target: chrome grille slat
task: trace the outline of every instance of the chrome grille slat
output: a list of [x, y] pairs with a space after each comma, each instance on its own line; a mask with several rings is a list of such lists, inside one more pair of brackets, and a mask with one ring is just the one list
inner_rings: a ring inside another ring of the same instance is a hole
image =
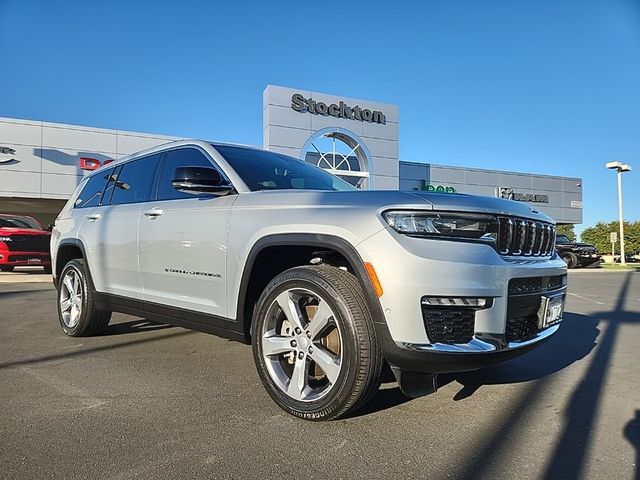
[[555, 235], [555, 226], [542, 222], [513, 217], [502, 216], [498, 218], [499, 228], [497, 243], [498, 250], [501, 255], [518, 256], [528, 257], [535, 256], [548, 256], [552, 254], [554, 249]]

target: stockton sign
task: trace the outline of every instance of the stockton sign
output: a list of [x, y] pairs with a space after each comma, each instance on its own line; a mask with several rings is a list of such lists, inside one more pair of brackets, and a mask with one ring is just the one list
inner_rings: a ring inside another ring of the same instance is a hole
[[291, 100], [291, 108], [298, 112], [307, 112], [317, 115], [332, 116], [338, 118], [350, 119], [372, 123], [386, 124], [385, 114], [381, 111], [373, 111], [369, 109], [364, 109], [357, 105], [353, 107], [351, 107], [342, 101], [338, 103], [327, 104], [323, 102], [317, 102], [310, 98], [306, 98], [302, 95], [297, 93], [292, 95]]

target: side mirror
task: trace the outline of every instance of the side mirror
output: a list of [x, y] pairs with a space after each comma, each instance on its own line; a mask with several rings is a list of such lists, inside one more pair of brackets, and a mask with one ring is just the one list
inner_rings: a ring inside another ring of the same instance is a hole
[[173, 188], [181, 192], [194, 194], [205, 193], [221, 196], [229, 193], [233, 190], [233, 186], [226, 183], [216, 169], [207, 167], [177, 167], [172, 182]]

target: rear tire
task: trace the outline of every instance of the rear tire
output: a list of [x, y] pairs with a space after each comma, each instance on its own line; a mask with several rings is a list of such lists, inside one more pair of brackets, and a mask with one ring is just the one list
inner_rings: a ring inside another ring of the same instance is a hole
[[52, 266], [50, 265], [48, 266], [44, 266], [44, 273], [47, 274], [51, 274], [52, 272]]
[[337, 419], [359, 408], [371, 399], [380, 386], [383, 361], [381, 350], [363, 292], [356, 278], [346, 271], [333, 267], [321, 265], [296, 267], [283, 272], [271, 281], [262, 293], [254, 312], [252, 327], [252, 347], [257, 371], [264, 386], [277, 405], [290, 414], [304, 419], [317, 421]]
[[576, 267], [578, 263], [578, 259], [576, 255], [571, 252], [566, 252], [561, 255], [562, 260], [566, 263], [568, 269], [572, 269]]
[[14, 270], [14, 266], [0, 266], [0, 271], [5, 272], [13, 272]]
[[72, 337], [80, 337], [96, 335], [105, 329], [111, 319], [111, 312], [96, 309], [94, 302], [94, 287], [86, 263], [83, 259], [75, 259], [70, 261], [64, 266], [57, 285], [58, 313], [60, 324], [65, 334]]

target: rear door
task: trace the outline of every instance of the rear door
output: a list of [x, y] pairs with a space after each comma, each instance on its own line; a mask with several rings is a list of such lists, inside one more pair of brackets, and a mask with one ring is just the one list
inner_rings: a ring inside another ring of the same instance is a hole
[[142, 287], [139, 270], [138, 255], [138, 227], [141, 210], [149, 199], [155, 171], [163, 154], [159, 153], [127, 162], [117, 167], [111, 176], [104, 193], [101, 207], [88, 212], [81, 228], [81, 233], [85, 246], [89, 251], [89, 266], [93, 276], [99, 275], [99, 282], [96, 286], [96, 290], [120, 296], [138, 299], [142, 299]]
[[71, 214], [79, 226], [77, 235], [85, 247], [85, 251], [94, 286], [97, 291], [105, 291], [105, 283], [106, 279], [102, 261], [103, 253], [97, 237], [99, 230], [96, 221], [102, 218], [107, 207], [103, 205], [105, 192], [108, 182], [114, 181], [116, 169], [112, 167], [91, 175], [75, 200]]
[[224, 179], [224, 174], [204, 151], [195, 147], [182, 147], [166, 152], [158, 178], [155, 199], [145, 205], [140, 217], [140, 269], [144, 291], [143, 298], [149, 303], [145, 308], [153, 308], [153, 304], [169, 305], [177, 308], [192, 310], [221, 317], [227, 317], [226, 284], [227, 231], [231, 207], [238, 195], [217, 196], [201, 194], [197, 195], [180, 192], [174, 189], [171, 183], [177, 167], [216, 167]]

